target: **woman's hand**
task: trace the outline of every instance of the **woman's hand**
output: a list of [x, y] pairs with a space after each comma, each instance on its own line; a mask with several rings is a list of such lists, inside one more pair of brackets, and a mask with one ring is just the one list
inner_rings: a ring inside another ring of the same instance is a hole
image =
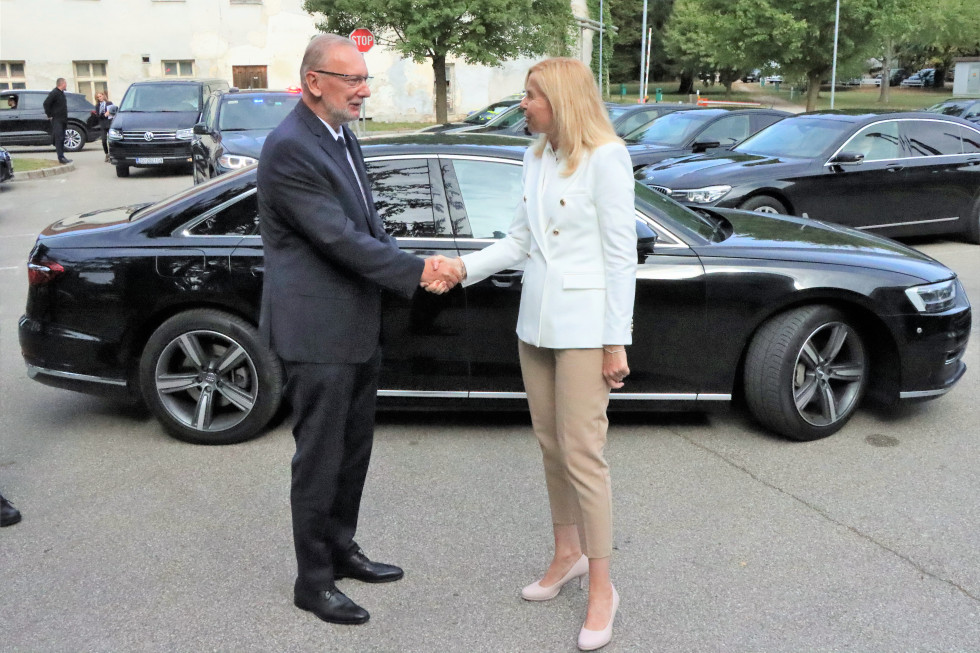
[[616, 346], [603, 346], [603, 363], [602, 374], [608, 386], [612, 389], [622, 388], [624, 384], [623, 380], [628, 376], [630, 372], [627, 362], [627, 357], [625, 347], [621, 345]]

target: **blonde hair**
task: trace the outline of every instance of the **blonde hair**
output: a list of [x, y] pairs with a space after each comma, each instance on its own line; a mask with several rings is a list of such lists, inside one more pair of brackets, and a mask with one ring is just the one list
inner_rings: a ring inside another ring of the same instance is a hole
[[[556, 136], [564, 164], [561, 175], [568, 176], [574, 172], [584, 154], [610, 142], [624, 142], [615, 133], [591, 71], [583, 62], [571, 58], [550, 58], [537, 63], [529, 69], [525, 83], [534, 73], [536, 83], [551, 106]], [[541, 134], [533, 146], [533, 154], [541, 157], [548, 135]]]

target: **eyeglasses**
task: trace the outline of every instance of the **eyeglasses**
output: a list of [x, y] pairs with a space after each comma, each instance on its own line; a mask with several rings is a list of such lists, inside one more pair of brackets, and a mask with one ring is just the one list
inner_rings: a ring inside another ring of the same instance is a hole
[[321, 70], [314, 69], [312, 72], [337, 77], [343, 80], [349, 88], [355, 88], [368, 83], [373, 77], [369, 76], [365, 76], [344, 74]]

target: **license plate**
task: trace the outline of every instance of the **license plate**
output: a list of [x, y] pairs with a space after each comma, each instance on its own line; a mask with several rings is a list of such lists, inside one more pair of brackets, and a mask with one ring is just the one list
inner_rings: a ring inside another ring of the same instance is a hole
[[136, 157], [136, 163], [139, 164], [149, 165], [152, 164], [163, 164], [165, 160], [161, 157]]

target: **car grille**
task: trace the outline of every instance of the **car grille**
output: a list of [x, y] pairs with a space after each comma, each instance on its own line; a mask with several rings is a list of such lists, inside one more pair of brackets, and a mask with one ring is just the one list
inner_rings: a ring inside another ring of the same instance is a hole
[[[177, 140], [175, 130], [167, 130], [151, 131], [148, 130], [144, 131], [122, 131], [123, 141], [156, 142], [156, 141], [173, 142]], [[147, 139], [146, 134], [151, 134], [153, 138]]]
[[657, 192], [667, 196], [670, 196], [672, 192], [669, 188], [661, 186], [652, 185], [648, 187]]
[[111, 146], [111, 152], [114, 157], [190, 157], [190, 143], [181, 141], [166, 143], [139, 141], [114, 141]]

